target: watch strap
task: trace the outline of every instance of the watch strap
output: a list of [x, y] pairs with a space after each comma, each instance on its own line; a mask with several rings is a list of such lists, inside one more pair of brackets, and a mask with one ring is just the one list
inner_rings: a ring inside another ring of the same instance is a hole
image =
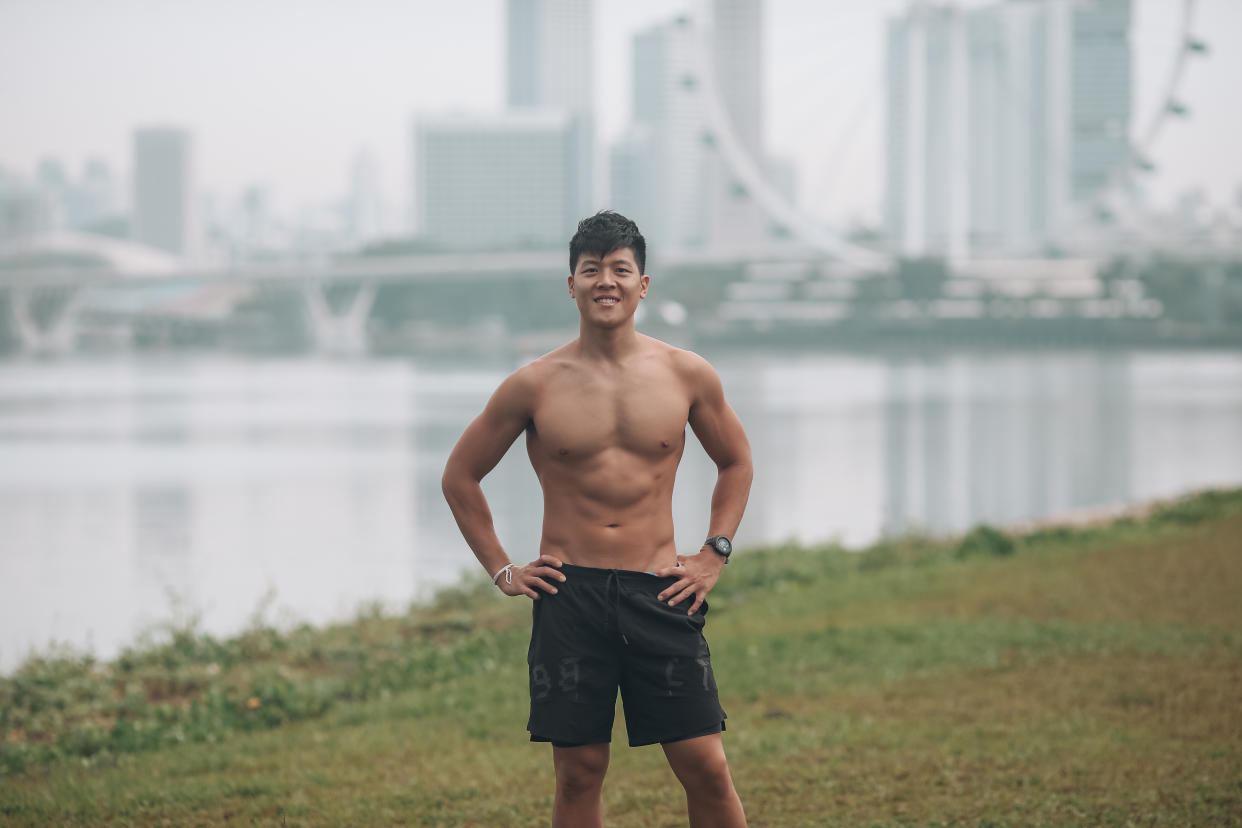
[[[710, 546], [715, 553], [724, 559], [725, 563], [728, 563], [732, 553], [732, 542], [728, 537], [721, 535], [708, 537], [705, 541], [703, 545]], [[725, 553], [720, 551], [716, 544], [716, 540], [723, 540], [728, 546], [729, 552]]]

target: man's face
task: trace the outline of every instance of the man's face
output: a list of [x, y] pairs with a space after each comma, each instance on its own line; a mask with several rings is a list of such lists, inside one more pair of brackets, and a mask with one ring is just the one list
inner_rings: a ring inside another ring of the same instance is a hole
[[630, 319], [636, 311], [639, 300], [646, 295], [650, 277], [639, 272], [632, 248], [626, 247], [613, 251], [602, 257], [594, 253], [586, 252], [579, 257], [575, 271], [568, 280], [570, 294], [575, 300], [582, 318], [606, 327], [613, 327]]

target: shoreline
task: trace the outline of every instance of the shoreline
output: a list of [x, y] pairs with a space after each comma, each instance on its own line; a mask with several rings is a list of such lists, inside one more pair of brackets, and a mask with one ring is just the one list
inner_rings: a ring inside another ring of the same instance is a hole
[[[245, 626], [230, 632], [213, 633], [200, 628], [200, 613], [181, 614], [174, 605], [168, 618], [152, 621], [127, 641], [117, 644], [113, 656], [101, 656], [92, 645], [81, 647], [69, 641], [51, 640], [41, 647], [31, 647], [12, 668], [0, 669], [0, 680], [13, 678], [31, 661], [84, 660], [103, 665], [114, 662], [127, 652], [162, 647], [167, 636], [175, 637], [179, 631], [193, 630], [195, 634], [227, 641], [242, 637], [256, 627], [276, 630], [286, 634], [295, 629], [308, 628], [319, 631], [347, 627], [362, 618], [399, 617], [436, 603], [439, 594], [474, 589], [475, 573], [467, 565], [458, 579], [432, 588], [420, 597], [416, 596], [397, 602], [362, 598], [352, 613], [333, 620], [313, 621], [291, 617], [271, 619], [265, 618], [273, 602], [271, 595], [263, 595]], [[842, 546], [835, 539], [812, 543], [794, 542], [793, 548], [803, 550], [834, 548], [858, 556], [914, 538], [938, 544], [954, 544], [983, 527], [1014, 537], [1056, 529], [1084, 530], [1105, 528], [1122, 519], [1142, 521], [1156, 509], [1216, 491], [1231, 491], [1230, 487], [1199, 487], [1171, 497], [1156, 498], [1128, 504], [1120, 502], [1070, 510], [1046, 517], [1005, 524], [980, 522], [959, 533], [943, 535], [923, 535], [917, 526], [903, 533], [887, 537], [881, 536], [862, 546]], [[738, 549], [741, 561], [749, 551], [777, 547], [788, 548], [785, 543], [773, 542]], [[394, 602], [403, 605], [406, 609], [393, 611]]]

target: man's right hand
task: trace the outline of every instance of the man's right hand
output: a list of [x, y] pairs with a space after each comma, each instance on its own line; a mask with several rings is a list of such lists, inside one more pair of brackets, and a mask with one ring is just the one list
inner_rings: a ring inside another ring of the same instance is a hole
[[509, 571], [512, 575], [512, 582], [502, 573], [497, 583], [502, 592], [509, 596], [524, 595], [536, 600], [541, 596], [536, 588], [555, 595], [557, 589], [552, 582], [564, 582], [567, 577], [558, 570], [563, 565], [560, 560], [550, 555], [542, 555], [537, 559], [524, 566], [513, 566]]

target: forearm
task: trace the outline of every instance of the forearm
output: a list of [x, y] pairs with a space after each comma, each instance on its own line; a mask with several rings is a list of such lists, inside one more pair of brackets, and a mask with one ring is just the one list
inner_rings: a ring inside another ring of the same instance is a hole
[[750, 461], [739, 460], [733, 463], [718, 467], [718, 476], [712, 497], [708, 537], [720, 535], [733, 539], [740, 524], [748, 499], [753, 473]]
[[446, 474], [442, 481], [442, 491], [462, 534], [470, 548], [490, 576], [510, 562], [496, 534], [491, 513], [480, 483], [466, 476], [454, 476]]

